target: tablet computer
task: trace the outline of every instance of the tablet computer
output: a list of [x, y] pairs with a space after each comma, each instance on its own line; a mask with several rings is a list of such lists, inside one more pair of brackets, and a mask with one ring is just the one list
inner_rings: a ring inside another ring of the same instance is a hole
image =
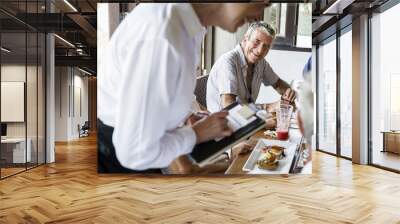
[[265, 120], [261, 116], [257, 115], [258, 111], [255, 106], [246, 105], [242, 105], [236, 102], [223, 109], [223, 111], [228, 111], [228, 126], [234, 130], [234, 133], [230, 136], [220, 139], [216, 139], [212, 140], [202, 143], [196, 145], [190, 155], [193, 160], [201, 167], [202, 167], [215, 161], [218, 157], [221, 154], [235, 145], [246, 139], [261, 129], [265, 127]]

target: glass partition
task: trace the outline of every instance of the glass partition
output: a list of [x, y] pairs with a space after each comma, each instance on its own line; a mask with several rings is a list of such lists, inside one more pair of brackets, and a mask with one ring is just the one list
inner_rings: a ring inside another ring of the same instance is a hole
[[25, 1], [13, 2], [9, 1], [0, 3], [0, 7], [4, 7], [8, 9], [13, 9], [16, 11], [9, 14], [0, 11], [0, 20], [9, 22], [0, 22], [0, 38], [1, 52], [0, 63], [1, 99], [0, 112], [2, 137], [0, 147], [0, 178], [4, 178], [36, 166], [45, 162], [45, 68], [45, 61], [46, 57], [45, 46], [46, 42], [44, 34], [32, 27], [16, 19], [13, 15], [20, 16], [24, 16], [24, 13], [43, 13], [44, 9], [45, 1]]
[[1, 88], [1, 121], [3, 128], [1, 143], [1, 175], [4, 177], [26, 170], [26, 161], [30, 162], [31, 151], [27, 150], [27, 146], [29, 147], [29, 142], [27, 145], [26, 105], [26, 85], [27, 69], [26, 62], [27, 58], [26, 37], [26, 32], [16, 32], [4, 33], [1, 34], [1, 45], [3, 50], [1, 52]]
[[337, 95], [336, 86], [336, 40], [334, 36], [326, 43], [321, 44], [318, 49], [318, 119], [318, 149], [327, 152], [336, 154], [336, 135], [337, 131], [336, 122], [336, 99]]

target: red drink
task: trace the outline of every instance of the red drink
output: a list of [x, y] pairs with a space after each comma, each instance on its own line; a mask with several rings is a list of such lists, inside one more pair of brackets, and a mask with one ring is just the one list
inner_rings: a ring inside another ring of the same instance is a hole
[[287, 140], [289, 136], [288, 133], [288, 131], [279, 131], [275, 132], [277, 133], [277, 139], [282, 140]]

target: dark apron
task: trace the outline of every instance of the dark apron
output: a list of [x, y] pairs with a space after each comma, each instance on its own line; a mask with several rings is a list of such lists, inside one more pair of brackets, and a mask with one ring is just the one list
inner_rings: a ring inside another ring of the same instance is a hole
[[97, 119], [98, 128], [97, 132], [98, 154], [98, 173], [161, 173], [160, 169], [136, 170], [129, 169], [122, 166], [117, 158], [115, 153], [115, 149], [112, 142], [112, 137], [114, 129], [113, 127], [106, 125], [99, 119]]

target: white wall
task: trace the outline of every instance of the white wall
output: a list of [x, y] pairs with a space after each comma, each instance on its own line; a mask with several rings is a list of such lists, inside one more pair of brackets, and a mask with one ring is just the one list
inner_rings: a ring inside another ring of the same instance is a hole
[[80, 116], [80, 122], [83, 123], [86, 121], [88, 121], [88, 104], [89, 106], [88, 97], [89, 94], [88, 89], [88, 78], [86, 75], [85, 77], [81, 76], [75, 76], [75, 85], [79, 85], [79, 86], [81, 89], [82, 93], [81, 98], [82, 112], [82, 116]]
[[[3, 107], [1, 108], [2, 112], [15, 113], [22, 113], [23, 118], [21, 122], [7, 122], [7, 137], [12, 138], [24, 138], [25, 134], [30, 141], [32, 161], [36, 162], [37, 157], [39, 159], [38, 163], [44, 163], [44, 159], [45, 141], [44, 137], [45, 131], [44, 102], [45, 98], [44, 93], [45, 93], [44, 86], [44, 74], [41, 66], [37, 66], [16, 64], [3, 64], [1, 67], [1, 78], [2, 82], [24, 82], [26, 87], [26, 99], [22, 99], [22, 107], [17, 108]], [[3, 95], [5, 89], [2, 89], [2, 98], [7, 98], [7, 95]], [[23, 94], [25, 90], [21, 89], [19, 92]], [[26, 111], [26, 121], [24, 117]]]
[[[311, 52], [301, 52], [289, 51], [275, 50], [271, 50], [266, 57], [266, 59], [270, 64], [273, 69], [278, 75], [281, 79], [285, 80], [289, 84], [294, 80], [303, 80], [302, 73], [303, 69], [309, 57], [311, 57]], [[280, 99], [280, 95], [271, 87], [262, 86], [258, 97], [256, 103], [268, 103], [276, 101]]]
[[78, 123], [81, 127], [83, 125], [85, 121], [88, 121], [88, 77], [86, 76], [82, 76], [82, 73], [80, 73], [76, 74], [77, 70], [75, 70], [74, 81], [73, 86], [74, 84], [74, 97], [73, 95], [74, 101], [74, 110], [72, 122], [71, 127], [72, 127], [71, 134], [73, 138], [77, 138], [79, 134], [77, 129]]
[[[36, 66], [29, 66], [13, 64], [1, 65], [1, 80], [7, 82], [7, 81], [14, 82], [14, 81], [27, 83], [25, 78], [26, 74], [28, 77], [29, 85], [36, 86], [36, 81], [37, 80], [33, 81], [31, 76], [36, 76]], [[27, 88], [27, 105], [32, 107], [26, 109], [28, 113], [27, 114], [27, 118], [29, 123], [28, 126], [28, 137], [34, 131], [36, 132], [36, 121], [37, 117], [36, 113], [36, 88]], [[25, 127], [27, 122], [7, 122], [8, 126], [7, 127], [7, 133], [8, 137], [25, 137]], [[10, 108], [1, 108], [1, 110], [7, 110]], [[34, 102], [34, 104], [31, 103]], [[21, 109], [24, 110], [24, 108]]]
[[[55, 139], [57, 141], [67, 141], [79, 138], [78, 137], [78, 124], [82, 126], [86, 120], [88, 122], [88, 78], [85, 76], [77, 69], [69, 67], [56, 67], [55, 113], [56, 124]], [[80, 114], [80, 108], [82, 111]]]
[[68, 67], [56, 67], [55, 70], [55, 127], [55, 141], [67, 141], [67, 128], [68, 108], [68, 87], [69, 81], [68, 71]]

